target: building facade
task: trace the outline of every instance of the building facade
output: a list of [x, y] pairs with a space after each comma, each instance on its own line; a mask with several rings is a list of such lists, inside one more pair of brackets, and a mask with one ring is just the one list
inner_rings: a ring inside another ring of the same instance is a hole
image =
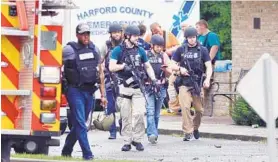
[[[241, 69], [251, 69], [258, 59], [265, 53], [269, 53], [276, 61], [278, 64], [278, 1], [231, 1], [231, 21], [232, 55], [232, 59], [233, 65], [232, 72], [222, 73], [216, 73], [216, 80], [226, 82], [235, 81], [238, 79]], [[214, 105], [214, 116], [224, 116], [229, 115], [229, 111], [231, 107], [231, 102], [227, 98], [220, 96], [216, 96]], [[227, 85], [222, 87], [221, 87], [220, 91], [230, 91], [233, 87]], [[205, 115], [207, 114], [211, 107], [209, 106]]]

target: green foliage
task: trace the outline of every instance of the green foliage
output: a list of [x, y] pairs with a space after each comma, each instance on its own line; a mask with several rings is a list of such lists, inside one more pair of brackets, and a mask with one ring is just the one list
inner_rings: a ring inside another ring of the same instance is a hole
[[[254, 124], [258, 124], [260, 126], [266, 126], [265, 122], [263, 121], [251, 107], [242, 97], [238, 97], [235, 104], [234, 108], [232, 110], [232, 118], [235, 123], [239, 125], [245, 125], [250, 126]], [[278, 120], [276, 120], [276, 127], [278, 124]]]
[[259, 124], [260, 122], [260, 117], [259, 117], [242, 97], [239, 97], [236, 102], [235, 105], [234, 109], [232, 111], [232, 118], [236, 124], [241, 125], [246, 125]]
[[200, 3], [201, 19], [206, 19], [204, 20], [208, 21], [209, 27], [210, 30], [218, 34], [221, 44], [221, 54], [222, 52], [223, 59], [232, 59], [231, 40], [231, 2], [229, 1], [201, 1]]

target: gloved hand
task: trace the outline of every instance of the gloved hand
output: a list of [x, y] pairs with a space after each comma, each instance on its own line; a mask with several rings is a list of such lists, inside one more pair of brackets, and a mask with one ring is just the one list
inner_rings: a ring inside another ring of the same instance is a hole
[[157, 79], [153, 79], [152, 82], [153, 87], [155, 85], [157, 85]]
[[181, 75], [185, 76], [189, 76], [188, 71], [186, 68], [182, 67], [180, 67], [180, 71]]
[[155, 96], [155, 97], [157, 101], [160, 97], [161, 99], [160, 88], [159, 84], [157, 84], [157, 80], [152, 80], [152, 91]]
[[132, 69], [130, 66], [126, 65], [125, 64], [123, 71], [126, 72], [130, 72]]
[[155, 91], [159, 91], [159, 85], [157, 84], [157, 80], [155, 79], [156, 80], [152, 80], [152, 86]]

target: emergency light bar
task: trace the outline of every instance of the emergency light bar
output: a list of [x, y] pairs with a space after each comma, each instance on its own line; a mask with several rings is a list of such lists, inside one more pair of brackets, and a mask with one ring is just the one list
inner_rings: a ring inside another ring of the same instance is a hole
[[50, 110], [51, 111], [56, 110], [57, 105], [57, 101], [55, 100], [41, 100], [41, 110]]
[[55, 113], [41, 113], [40, 116], [40, 122], [44, 124], [55, 124], [56, 122], [56, 117]]
[[39, 94], [43, 97], [56, 97], [56, 90], [57, 92], [56, 87], [41, 87], [41, 94]]

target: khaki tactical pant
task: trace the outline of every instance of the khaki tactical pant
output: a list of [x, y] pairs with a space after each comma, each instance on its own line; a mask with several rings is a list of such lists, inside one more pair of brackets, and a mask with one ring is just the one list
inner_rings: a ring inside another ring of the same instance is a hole
[[169, 78], [169, 83], [167, 91], [168, 92], [169, 100], [168, 105], [171, 110], [175, 112], [178, 112], [180, 110], [180, 106], [179, 102], [178, 95], [175, 88], [174, 83], [176, 79], [176, 77], [173, 73]]
[[[191, 92], [188, 91], [188, 87], [184, 86], [180, 86], [182, 87], [179, 87], [179, 101], [182, 111], [182, 128], [185, 134], [186, 133], [191, 133], [194, 131], [192, 130], [197, 130], [199, 127], [201, 122], [201, 118], [203, 114], [204, 111], [202, 103], [201, 98], [200, 96], [193, 96], [192, 97]], [[192, 116], [190, 112], [191, 104], [193, 104], [193, 106], [195, 109], [195, 116]]]
[[129, 88], [122, 85], [121, 86], [120, 84], [119, 89], [121, 95], [131, 96], [131, 99], [126, 98], [122, 97], [118, 97], [117, 101], [118, 107], [119, 105], [122, 121], [122, 134], [124, 138], [125, 144], [131, 144], [132, 141], [138, 142], [142, 142], [145, 133], [144, 114], [145, 105], [145, 101], [144, 97], [139, 88], [137, 89]]

